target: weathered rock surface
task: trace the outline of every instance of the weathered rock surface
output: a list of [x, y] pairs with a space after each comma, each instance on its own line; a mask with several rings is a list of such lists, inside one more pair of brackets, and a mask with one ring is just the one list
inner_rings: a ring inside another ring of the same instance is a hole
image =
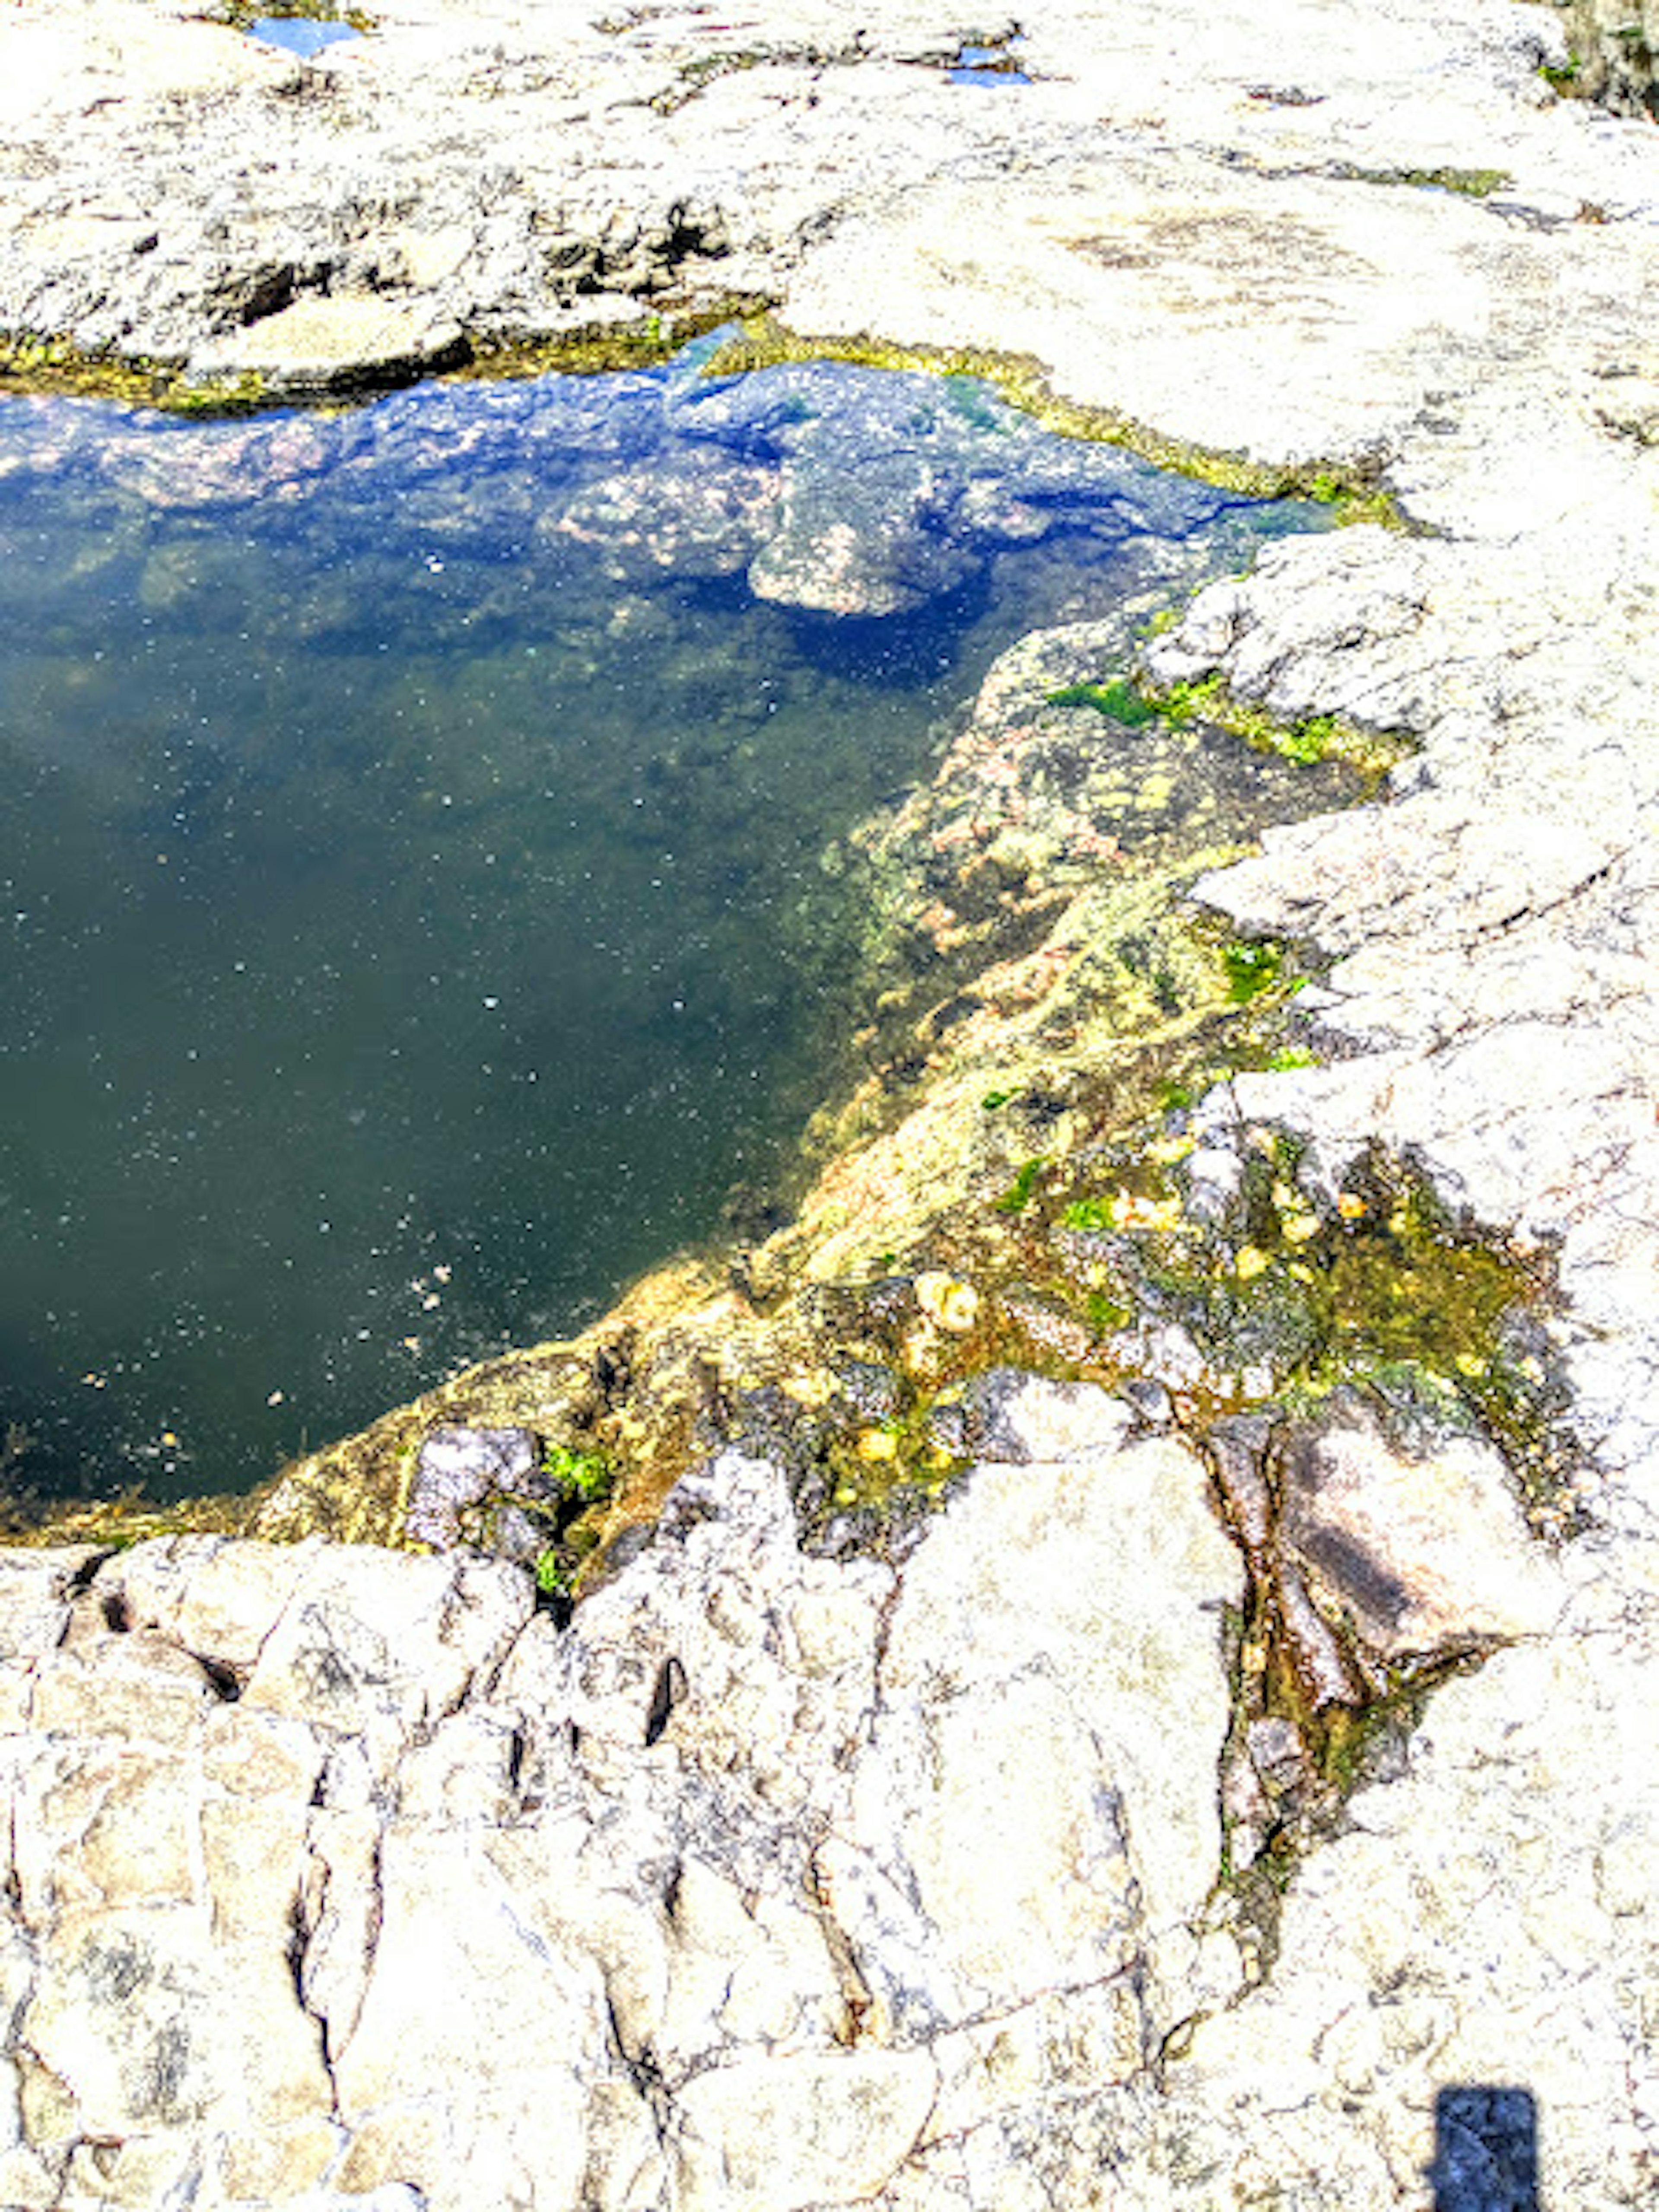
[[1433, 1449], [1413, 1455], [1394, 1448], [1368, 1408], [1338, 1402], [1321, 1423], [1297, 1439], [1282, 1471], [1284, 1543], [1298, 1566], [1355, 1619], [1366, 1645], [1385, 1661], [1415, 1658], [1549, 1630], [1565, 1601], [1559, 1577], [1528, 1531], [1503, 1462], [1491, 1445], [1471, 1437], [1438, 1439]]
[[[5, 1563], [12, 1820], [5, 2203], [604, 2206], [1023, 2212], [1028, 2205], [1365, 2212], [1425, 2203], [1440, 2093], [1509, 2085], [1537, 2100], [1545, 2201], [1594, 2211], [1651, 2203], [1659, 2171], [1652, 1712], [1659, 1689], [1659, 1144], [1654, 544], [1659, 178], [1650, 130], [1553, 97], [1537, 67], [1564, 58], [1554, 16], [1492, 0], [1421, 8], [1044, 5], [1019, 48], [1029, 85], [953, 86], [939, 65], [985, 24], [896, 6], [856, 33], [838, 10], [799, 7], [739, 37], [697, 15], [387, 8], [381, 37], [296, 65], [157, 8], [31, 1], [3, 26], [8, 156], [0, 326], [205, 366], [310, 301], [380, 299], [488, 344], [744, 290], [777, 295], [797, 331], [1031, 354], [1062, 395], [1271, 466], [1369, 466], [1423, 534], [1356, 529], [1292, 544], [1199, 599], [1145, 663], [1164, 683], [1212, 676], [1283, 718], [1335, 713], [1418, 739], [1382, 803], [1277, 831], [1203, 890], [1241, 927], [1297, 938], [1328, 969], [1301, 1001], [1322, 1066], [1237, 1076], [1196, 1115], [1186, 1200], [1224, 1208], [1250, 1127], [1300, 1132], [1305, 1190], [1331, 1198], [1374, 1140], [1417, 1158], [1457, 1206], [1559, 1259], [1571, 1419], [1587, 1456], [1568, 1535], [1546, 1553], [1489, 1461], [1346, 1444], [1286, 1505], [1310, 1646], [1346, 1603], [1401, 1657], [1446, 1634], [1502, 1648], [1436, 1691], [1299, 1861], [1275, 1924], [1218, 1890], [1224, 1828], [1265, 1827], [1308, 1784], [1299, 1737], [1263, 1711], [1236, 1742], [1220, 1613], [1244, 1589], [1184, 1443], [1126, 1437], [1115, 1411], [1077, 1455], [986, 1466], [911, 1547], [886, 1560], [803, 1552], [784, 1476], [764, 1457], [726, 1456], [676, 1492], [660, 1535], [558, 1635], [513, 1568], [204, 1543]], [[889, 1131], [822, 1186], [823, 1266], [868, 1253], [905, 1141]], [[1142, 1346], [1144, 1407], [1212, 1388], [1202, 1346], [1163, 1325]], [[1076, 948], [1028, 945], [981, 997], [1031, 1024]], [[1455, 1577], [1437, 1495], [1468, 1513], [1469, 1577]], [[729, 1288], [708, 1297], [714, 1323], [749, 1324]]]
[[[1565, 52], [1554, 17], [1485, 0], [1458, 15], [1401, 5], [1355, 27], [1312, 5], [1280, 9], [1272, 48], [1295, 65], [1269, 69], [1257, 25], [1188, 5], [1144, 16], [1101, 5], [1051, 5], [1023, 27], [1021, 85], [952, 82], [949, 66], [964, 43], [1014, 27], [926, 4], [890, 4], [854, 27], [823, 0], [769, 9], [763, 21], [722, 26], [692, 7], [595, 11], [390, 0], [371, 35], [299, 60], [172, 6], [122, 0], [90, 15], [68, 0], [31, 0], [4, 24], [9, 145], [0, 327], [164, 361], [327, 380], [350, 362], [309, 320], [366, 316], [368, 301], [410, 319], [414, 347], [451, 322], [483, 344], [580, 331], [617, 316], [617, 302], [679, 302], [794, 285], [799, 325], [900, 336], [882, 294], [913, 286], [880, 239], [951, 237], [937, 282], [965, 253], [980, 265], [957, 315], [1006, 347], [1012, 300], [1046, 305], [1052, 367], [1095, 356], [1089, 325], [1183, 374], [1169, 349], [1289, 272], [1273, 233], [1298, 239], [1288, 314], [1328, 407], [1368, 405], [1341, 371], [1356, 282], [1387, 292], [1368, 343], [1372, 376], [1414, 382], [1410, 345], [1468, 228], [1407, 181], [1440, 170], [1510, 172], [1516, 188], [1502, 225], [1571, 220], [1584, 198], [1625, 218], [1651, 203], [1640, 152], [1552, 105], [1536, 65]], [[1244, 392], [1281, 326], [1278, 313], [1235, 356], [1230, 382]], [[1123, 295], [1127, 316], [1109, 325], [1073, 312], [1086, 289]], [[1178, 308], [1162, 275], [1171, 258], [1187, 271]], [[383, 364], [383, 338], [365, 338], [362, 367]]]
[[[9, 1553], [0, 1565], [9, 2097], [0, 2186], [15, 2205], [385, 2206], [889, 2208], [1110, 2203], [1218, 2207], [1284, 2184], [1313, 2206], [1413, 2202], [1445, 2085], [1524, 2081], [1549, 2118], [1547, 2172], [1585, 2204], [1639, 2204], [1651, 2187], [1640, 2061], [1659, 1966], [1648, 1901], [1659, 1862], [1643, 1732], [1655, 1674], [1642, 1612], [1595, 1571], [1568, 1567], [1555, 1620], [1437, 1693], [1427, 1719], [1300, 1869], [1275, 1930], [1224, 1888], [1216, 1776], [1232, 1707], [1229, 1662], [1243, 1573], [1193, 1452], [1097, 1389], [1023, 1381], [987, 1403], [1009, 1456], [980, 1466], [897, 1563], [811, 1556], [778, 1467], [729, 1453], [678, 1486], [648, 1547], [559, 1631], [511, 1566], [337, 1547], [179, 1537], [131, 1550]], [[1474, 1575], [1510, 1509], [1465, 1526]], [[1261, 1723], [1251, 1747], [1265, 1777], [1292, 1753]]]
[[1133, 1440], [1131, 1416], [1103, 1395], [1030, 1386], [1010, 1419], [1054, 1457], [981, 1468], [906, 1567], [807, 1558], [779, 1470], [730, 1455], [675, 1492], [653, 1546], [559, 1634], [514, 1568], [325, 1547], [172, 1539], [122, 1553], [8, 1554], [3, 1588], [11, 2102], [0, 2185], [8, 2203], [392, 2204], [773, 2207], [881, 2197], [986, 2125], [1029, 2130], [1071, 2098], [1079, 2063], [1103, 2082], [1134, 2079], [1218, 1960], [1198, 1936], [1221, 1845], [1213, 1778], [1229, 1710], [1222, 1615], [1241, 1581], [1193, 1454], [1170, 1439]]

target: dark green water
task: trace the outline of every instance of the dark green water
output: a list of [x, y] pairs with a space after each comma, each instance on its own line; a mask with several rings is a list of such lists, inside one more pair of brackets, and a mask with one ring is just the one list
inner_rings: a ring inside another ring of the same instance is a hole
[[1100, 612], [1127, 589], [1237, 565], [1285, 520], [1041, 432], [975, 388], [823, 366], [710, 386], [687, 359], [660, 373], [501, 386], [430, 386], [352, 414], [191, 426], [80, 402], [0, 404], [0, 903], [10, 945], [0, 991], [0, 1404], [13, 1488], [65, 1496], [141, 1480], [159, 1495], [245, 1486], [501, 1345], [568, 1331], [653, 1261], [721, 1230], [734, 1185], [757, 1203], [834, 1060], [837, 937], [817, 857], [826, 842], [917, 776], [935, 724], [1024, 629]]

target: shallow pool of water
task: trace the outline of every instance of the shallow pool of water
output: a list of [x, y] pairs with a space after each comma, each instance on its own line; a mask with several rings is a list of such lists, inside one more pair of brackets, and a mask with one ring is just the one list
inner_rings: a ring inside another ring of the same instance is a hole
[[276, 15], [258, 17], [248, 25], [248, 36], [270, 46], [308, 60], [331, 45], [357, 39], [362, 35], [350, 23], [342, 20]]
[[660, 372], [422, 388], [356, 411], [191, 425], [90, 403], [14, 398], [0, 405], [0, 908], [11, 945], [0, 983], [0, 1424], [11, 1486], [63, 1495], [142, 1480], [158, 1494], [243, 1486], [502, 1345], [569, 1330], [677, 1246], [719, 1233], [732, 1200], [755, 1218], [832, 1062], [841, 931], [817, 858], [828, 841], [919, 775], [937, 721], [1024, 629], [1096, 613], [1127, 591], [1240, 564], [1285, 518], [1044, 433], [975, 386], [819, 365], [712, 383], [692, 353]]

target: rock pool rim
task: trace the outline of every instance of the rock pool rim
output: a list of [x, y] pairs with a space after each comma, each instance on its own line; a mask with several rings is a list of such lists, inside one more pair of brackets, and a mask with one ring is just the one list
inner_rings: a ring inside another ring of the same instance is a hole
[[[694, 348], [682, 356], [678, 369], [609, 379], [599, 388], [622, 408], [655, 408], [665, 387], [724, 410], [766, 409], [781, 379], [784, 388], [811, 387], [819, 381], [866, 395], [881, 394], [883, 408], [897, 410], [900, 422], [915, 422], [930, 435], [936, 420], [988, 450], [993, 474], [1009, 465], [1009, 456], [1039, 450], [1054, 458], [1064, 474], [1081, 472], [1091, 481], [1103, 474], [1112, 483], [1154, 481], [1152, 471], [1109, 449], [1076, 444], [1067, 451], [1027, 419], [1005, 411], [987, 390], [961, 386], [939, 386], [916, 376], [831, 366], [775, 372], [757, 380], [735, 377], [710, 387], [699, 386], [696, 374], [703, 350]], [[380, 416], [343, 410], [306, 416], [286, 411], [236, 425], [204, 428], [170, 422], [162, 416], [42, 402], [14, 410], [9, 420], [15, 441], [23, 450], [31, 447], [41, 422], [59, 423], [74, 445], [95, 456], [112, 439], [122, 451], [131, 441], [149, 441], [185, 466], [188, 457], [210, 450], [222, 450], [228, 434], [233, 456], [249, 435], [262, 452], [274, 437], [283, 452], [290, 432], [300, 434], [308, 452], [314, 434], [327, 451], [337, 439], [351, 443], [372, 434]], [[423, 392], [385, 404], [385, 418], [394, 424], [435, 408], [441, 418], [496, 416], [505, 405], [509, 413], [569, 407], [580, 412], [595, 404], [592, 387], [577, 380], [556, 378], [517, 387], [428, 386]], [[324, 1428], [325, 1436], [351, 1431], [386, 1405], [406, 1398], [413, 1378], [397, 1374]], [[1224, 518], [1242, 502], [1184, 487], [1175, 477], [1164, 477], [1163, 497], [1209, 519]], [[501, 1337], [545, 1339], [554, 1333], [546, 1323], [558, 1316], [540, 1316], [526, 1329], [522, 1310], [515, 1324], [511, 1311], [501, 1314]], [[1173, 586], [1159, 570], [1133, 607], [1136, 617], [1155, 612]], [[1289, 522], [1321, 518], [1297, 514], [1274, 518], [1258, 507], [1255, 517], [1276, 538]], [[1114, 632], [1114, 650], [1129, 648], [1127, 616]], [[885, 793], [872, 790], [865, 803], [878, 811], [893, 786]], [[1304, 798], [1290, 797], [1285, 802], [1293, 812], [1305, 803], [1306, 785], [1297, 783]], [[112, 1470], [106, 1459], [99, 1487], [107, 1492]], [[1237, 544], [1234, 548], [1226, 565], [1236, 569], [1241, 563]], [[232, 462], [234, 473], [246, 483], [240, 460]], [[178, 1440], [162, 1430], [163, 1441], [170, 1445]], [[625, 1271], [618, 1270], [612, 1280], [625, 1280]], [[1029, 611], [1023, 627], [1029, 629], [1034, 616]], [[96, 1479], [96, 1457], [88, 1466]], [[660, 734], [649, 742], [660, 747]]]
[[58, 396], [104, 400], [191, 419], [235, 418], [267, 411], [332, 411], [366, 405], [392, 391], [429, 380], [521, 380], [547, 374], [592, 375], [659, 367], [693, 343], [730, 327], [732, 331], [702, 367], [712, 380], [774, 367], [822, 362], [982, 381], [1006, 404], [1060, 436], [1120, 447], [1155, 466], [1241, 496], [1265, 501], [1308, 499], [1329, 507], [1339, 525], [1371, 523], [1409, 535], [1421, 531], [1384, 484], [1385, 456], [1374, 454], [1267, 465], [1241, 453], [1182, 441], [1120, 410], [1066, 399], [1034, 356], [1022, 352], [901, 343], [874, 334], [801, 334], [778, 320], [768, 299], [726, 295], [714, 302], [661, 307], [621, 325], [599, 320], [551, 337], [514, 337], [466, 329], [438, 361], [385, 371], [368, 365], [341, 369], [337, 384], [313, 390], [285, 387], [266, 373], [246, 371], [232, 379], [191, 380], [183, 362], [83, 351], [64, 335], [0, 331], [0, 397]]
[[[1087, 441], [1141, 450], [1140, 442], [1127, 435], [1123, 419], [1057, 401], [1030, 362], [1018, 357], [890, 347], [869, 340], [803, 341], [769, 320], [752, 322], [738, 336], [715, 346], [702, 368], [709, 377], [736, 377], [761, 368], [819, 359], [908, 373], [923, 373], [979, 380], [1048, 428]], [[580, 1338], [518, 1349], [447, 1385], [379, 1417], [369, 1426], [328, 1448], [320, 1457], [343, 1462], [361, 1446], [377, 1457], [395, 1432], [405, 1449], [434, 1419], [457, 1418], [475, 1423], [482, 1417], [471, 1406], [455, 1403], [474, 1398], [488, 1375], [500, 1374], [512, 1394], [507, 1378], [550, 1358], [569, 1360], [603, 1339], [632, 1303], [632, 1292], [625, 1292], [619, 1304]], [[136, 1498], [124, 1508], [94, 1508], [78, 1519], [54, 1515], [27, 1539], [39, 1543], [58, 1540], [71, 1527], [85, 1534], [96, 1523], [99, 1538], [132, 1542], [143, 1534], [185, 1528], [233, 1532], [246, 1528], [249, 1513], [269, 1485], [252, 1492], [197, 1499], [183, 1512], [170, 1508], [151, 1512]], [[1145, 439], [1158, 449], [1142, 457], [1175, 468], [1183, 458], [1189, 465], [1181, 472], [1245, 495], [1308, 490], [1341, 517], [1340, 480], [1330, 471], [1296, 474], [1250, 469], [1241, 483], [1244, 466], [1233, 456], [1219, 457], [1228, 470], [1193, 466], [1190, 453], [1172, 457], [1169, 447], [1146, 432]], [[629, 366], [665, 360], [688, 343], [684, 332], [653, 316], [642, 331], [636, 324], [621, 334]], [[720, 1251], [695, 1251], [680, 1255], [692, 1275], [732, 1264], [733, 1254], [723, 1240]], [[617, 332], [602, 334], [592, 354], [581, 361], [580, 368], [598, 373], [613, 365]], [[517, 362], [520, 378], [546, 373], [545, 361], [536, 359]], [[672, 1257], [647, 1279], [653, 1283], [678, 1272]], [[668, 1459], [684, 1461], [690, 1455], [693, 1439], [688, 1435]], [[654, 1517], [647, 1500], [641, 1498], [629, 1519]], [[475, 380], [485, 372], [475, 365], [460, 380]], [[720, 331], [730, 318], [710, 319], [712, 331]], [[552, 351], [569, 362], [569, 349], [562, 344]], [[1248, 732], [1230, 729], [1230, 735], [1260, 736], [1254, 727]], [[361, 1534], [369, 1540], [386, 1540], [364, 1529]], [[492, 1417], [510, 1423], [512, 1415], [505, 1411]], [[1218, 726], [1229, 726], [1217, 714]]]

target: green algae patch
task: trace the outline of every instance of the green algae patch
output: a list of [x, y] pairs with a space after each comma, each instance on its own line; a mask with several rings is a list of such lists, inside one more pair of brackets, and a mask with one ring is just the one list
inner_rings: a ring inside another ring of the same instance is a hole
[[1363, 183], [1436, 191], [1461, 197], [1485, 199], [1513, 184], [1510, 172], [1494, 168], [1468, 168], [1444, 165], [1428, 168], [1401, 167], [1369, 168], [1344, 164], [1335, 173], [1343, 179]]
[[[1335, 1194], [1306, 1187], [1298, 1140], [1273, 1127], [1253, 1131], [1234, 1189], [1222, 1207], [1194, 1184], [1195, 1143], [1176, 1108], [1142, 1131], [1073, 1163], [1069, 1177], [1050, 1168], [1044, 1221], [1066, 1274], [1085, 1297], [1105, 1284], [1139, 1316], [1182, 1329], [1200, 1354], [1204, 1371], [1192, 1389], [1194, 1407], [1307, 1415], [1345, 1388], [1364, 1388], [1402, 1434], [1481, 1433], [1499, 1447], [1536, 1532], [1559, 1536], [1573, 1525], [1572, 1452], [1562, 1424], [1566, 1399], [1551, 1352], [1547, 1325], [1556, 1306], [1548, 1256], [1519, 1251], [1454, 1216], [1416, 1170], [1374, 1150], [1352, 1164]], [[1109, 1348], [1128, 1372], [1139, 1355], [1128, 1342]]]
[[1007, 1189], [994, 1201], [997, 1211], [1008, 1214], [1021, 1213], [1032, 1200], [1043, 1170], [1044, 1162], [1040, 1158], [1033, 1158], [1023, 1163]]
[[1563, 98], [1584, 96], [1584, 64], [1578, 56], [1570, 52], [1565, 61], [1559, 64], [1545, 63], [1539, 65], [1537, 74], [1550, 89]]
[[1199, 719], [1237, 736], [1255, 750], [1274, 753], [1299, 765], [1341, 760], [1376, 783], [1416, 748], [1408, 732], [1367, 731], [1334, 713], [1281, 722], [1259, 706], [1237, 697], [1218, 672], [1205, 678], [1161, 687], [1149, 684], [1144, 687], [1146, 700], [1177, 725]]
[[1272, 988], [1279, 977], [1284, 957], [1282, 947], [1267, 941], [1232, 941], [1224, 947], [1222, 958], [1226, 971], [1229, 997], [1234, 1004], [1245, 1005]]
[[[544, 1446], [539, 1470], [554, 1486], [549, 1540], [534, 1561], [533, 1574], [538, 1591], [549, 1598], [569, 1597], [603, 1541], [605, 1510], [616, 1490], [616, 1474], [604, 1455], [555, 1443]], [[548, 1503], [539, 1498], [532, 1502], [538, 1517], [550, 1518]]]
[[[1368, 731], [1334, 713], [1283, 721], [1233, 693], [1219, 672], [1208, 676], [1164, 686], [1130, 673], [1077, 682], [1048, 694], [1048, 705], [1089, 708], [1124, 728], [1142, 728], [1161, 719], [1176, 727], [1202, 721], [1240, 738], [1253, 749], [1305, 767], [1333, 761], [1352, 768], [1373, 785], [1415, 749], [1415, 741], [1406, 731]], [[1170, 609], [1142, 628], [1147, 639], [1165, 634], [1178, 624], [1180, 611]]]
[[1049, 694], [1048, 704], [1060, 707], [1078, 706], [1089, 708], [1121, 726], [1131, 728], [1142, 726], [1158, 719], [1159, 708], [1127, 678], [1119, 678], [1099, 683], [1079, 683]]
[[841, 361], [857, 365], [934, 374], [946, 380], [970, 379], [996, 389], [1006, 401], [1061, 435], [1123, 447], [1153, 465], [1245, 496], [1266, 500], [1312, 497], [1316, 480], [1336, 487], [1329, 505], [1351, 501], [1365, 507], [1363, 518], [1406, 527], [1395, 505], [1381, 492], [1374, 469], [1326, 464], [1273, 465], [1258, 462], [1243, 454], [1176, 439], [1125, 413], [1066, 400], [1054, 392], [1041, 364], [1032, 356], [981, 349], [900, 345], [870, 333], [804, 336], [791, 331], [769, 313], [752, 319], [711, 356], [707, 373], [716, 377], [811, 360]]
[[[291, 392], [273, 389], [254, 371], [231, 377], [192, 378], [184, 361], [83, 349], [64, 334], [0, 331], [0, 393], [48, 393], [105, 399], [189, 418], [239, 417], [276, 407], [332, 412], [379, 398], [382, 389], [366, 371], [362, 383], [314, 398], [297, 398]], [[432, 373], [441, 381], [515, 381], [551, 374], [591, 375], [657, 366], [752, 307], [751, 299], [727, 297], [683, 311], [665, 304], [622, 324], [597, 320], [554, 337], [517, 338], [493, 331], [465, 331], [458, 360]], [[259, 7], [258, 15], [285, 12]]]
[[548, 374], [592, 375], [662, 365], [685, 348], [753, 310], [750, 295], [703, 301], [694, 308], [680, 308], [665, 302], [626, 323], [594, 322], [591, 326], [548, 338], [515, 338], [511, 335], [474, 331], [468, 333], [469, 359], [447, 374], [445, 380], [462, 382], [516, 380]]

